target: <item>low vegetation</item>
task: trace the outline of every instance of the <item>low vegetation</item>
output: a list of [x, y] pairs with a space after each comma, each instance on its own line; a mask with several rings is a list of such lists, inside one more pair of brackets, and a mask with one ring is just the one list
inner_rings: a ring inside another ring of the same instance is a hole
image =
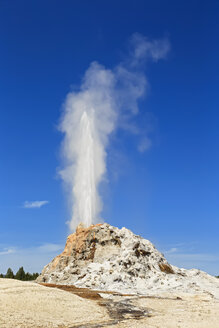
[[4, 278], [15, 279], [25, 281], [29, 281], [34, 280], [40, 275], [37, 273], [33, 273], [25, 272], [23, 267], [20, 267], [16, 274], [14, 274], [11, 268], [8, 268], [7, 272], [4, 276], [4, 274], [0, 274], [0, 278]]

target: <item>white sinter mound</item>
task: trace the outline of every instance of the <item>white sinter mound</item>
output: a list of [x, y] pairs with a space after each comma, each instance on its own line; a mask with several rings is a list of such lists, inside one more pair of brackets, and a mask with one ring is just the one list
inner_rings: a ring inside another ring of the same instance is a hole
[[119, 229], [104, 223], [105, 224], [93, 225], [88, 228], [79, 225], [75, 233], [70, 235], [67, 240], [63, 253], [54, 258], [52, 262], [45, 266], [41, 274], [38, 278], [38, 282], [73, 285], [80, 287], [85, 287], [97, 290], [112, 291], [131, 294], [154, 295], [164, 292], [178, 292], [201, 293], [205, 292], [219, 299], [219, 280], [199, 270], [194, 269], [190, 270], [180, 269], [169, 264], [163, 255], [154, 246], [151, 242], [136, 235], [126, 228]]

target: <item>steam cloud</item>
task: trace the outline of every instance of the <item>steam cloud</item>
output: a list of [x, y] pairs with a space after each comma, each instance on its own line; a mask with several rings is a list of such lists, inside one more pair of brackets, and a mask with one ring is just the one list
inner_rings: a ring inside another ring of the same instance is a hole
[[[67, 96], [59, 128], [65, 135], [62, 147], [62, 153], [64, 160], [64, 167], [60, 172], [62, 178], [70, 189], [70, 195], [72, 211], [72, 217], [70, 223], [70, 229], [73, 230], [81, 221], [86, 227], [98, 221], [100, 213], [102, 209], [102, 204], [98, 188], [106, 172], [106, 152], [109, 141], [110, 134], [118, 127], [118, 123], [121, 117], [130, 117], [138, 113], [138, 101], [145, 93], [147, 83], [146, 78], [143, 72], [143, 68], [149, 59], [156, 61], [165, 57], [169, 49], [169, 43], [166, 39], [150, 41], [145, 37], [139, 34], [134, 34], [130, 40], [130, 52], [128, 58], [113, 69], [108, 69], [96, 62], [92, 62], [85, 73], [82, 83], [78, 92], [71, 92]], [[140, 147], [140, 151], [144, 151], [148, 146], [149, 142], [146, 138], [144, 142]]]

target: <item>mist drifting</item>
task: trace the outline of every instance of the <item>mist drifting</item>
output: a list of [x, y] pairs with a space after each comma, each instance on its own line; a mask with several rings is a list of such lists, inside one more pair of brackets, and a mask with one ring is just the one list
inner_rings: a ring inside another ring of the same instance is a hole
[[100, 220], [100, 215], [102, 208], [102, 203], [99, 191], [99, 186], [105, 175], [107, 169], [106, 167], [107, 147], [109, 143], [110, 136], [118, 127], [118, 123], [122, 117], [130, 117], [138, 113], [138, 100], [145, 94], [147, 83], [143, 68], [149, 59], [156, 61], [165, 57], [169, 49], [169, 43], [166, 39], [150, 41], [145, 37], [139, 34], [134, 34], [130, 40], [130, 49], [126, 60], [112, 69], [108, 69], [96, 62], [91, 63], [85, 74], [78, 92], [70, 92], [67, 96], [64, 106], [59, 128], [64, 134], [64, 139], [62, 145], [63, 167], [60, 171], [60, 175], [68, 187], [72, 211], [70, 223], [70, 229], [73, 230], [81, 221], [86, 227]]

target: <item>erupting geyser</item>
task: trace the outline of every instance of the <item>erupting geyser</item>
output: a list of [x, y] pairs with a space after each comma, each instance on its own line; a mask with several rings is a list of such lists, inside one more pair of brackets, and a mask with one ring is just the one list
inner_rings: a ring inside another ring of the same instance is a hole
[[95, 62], [91, 64], [86, 72], [80, 88], [77, 92], [71, 92], [67, 97], [60, 126], [60, 130], [65, 134], [63, 145], [64, 167], [60, 173], [63, 179], [70, 188], [70, 198], [72, 206], [72, 218], [69, 226], [73, 230], [77, 227], [76, 231], [68, 236], [64, 251], [45, 266], [41, 274], [37, 279], [37, 283], [43, 283], [61, 285], [73, 285], [77, 287], [93, 289], [99, 291], [110, 291], [110, 298], [113, 292], [128, 294], [153, 295], [161, 297], [161, 292], [166, 298], [166, 293], [176, 294], [178, 299], [178, 293], [198, 294], [202, 293], [208, 296], [219, 298], [219, 286], [218, 279], [198, 270], [188, 270], [175, 267], [168, 263], [163, 254], [159, 252], [151, 242], [125, 228], [119, 229], [106, 223], [95, 224], [99, 218], [102, 206], [98, 188], [106, 171], [106, 158], [110, 134], [118, 127], [125, 126], [129, 128], [133, 127], [127, 119], [138, 113], [137, 100], [144, 95], [146, 87], [146, 77], [142, 72], [144, 60], [150, 58], [156, 61], [166, 55], [170, 44], [165, 40], [151, 42], [137, 33], [131, 40], [131, 53], [126, 61], [117, 66], [113, 70], [109, 70]]
[[60, 125], [60, 129], [65, 135], [63, 146], [63, 156], [65, 160], [64, 167], [60, 172], [62, 178], [68, 185], [70, 189], [70, 199], [72, 207], [72, 217], [70, 223], [71, 230], [75, 229], [80, 221], [87, 227], [100, 220], [100, 213], [102, 208], [102, 204], [98, 189], [106, 171], [106, 151], [110, 134], [119, 126], [130, 126], [127, 121], [133, 115], [137, 114], [138, 110], [137, 100], [143, 96], [147, 85], [145, 76], [143, 73], [143, 64], [145, 60], [150, 58], [155, 61], [165, 56], [169, 49], [169, 44], [167, 40], [162, 40], [148, 41], [148, 39], [138, 34], [134, 34], [131, 39], [130, 44], [130, 53], [127, 59], [111, 70], [107, 69], [96, 62], [92, 63], [86, 72], [79, 90], [68, 94], [63, 113]]

